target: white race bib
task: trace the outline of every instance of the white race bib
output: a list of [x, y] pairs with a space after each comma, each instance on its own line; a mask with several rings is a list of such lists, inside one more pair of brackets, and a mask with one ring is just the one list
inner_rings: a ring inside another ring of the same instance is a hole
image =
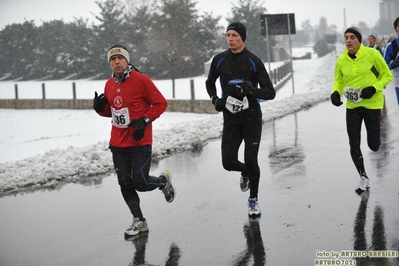
[[228, 96], [226, 100], [226, 109], [230, 111], [230, 112], [234, 114], [242, 111], [249, 108], [249, 104], [246, 96], [244, 97], [242, 101], [230, 96]]
[[130, 123], [130, 119], [129, 112], [128, 108], [124, 108], [117, 110], [111, 107], [112, 115], [112, 124], [117, 127], [122, 128], [128, 128], [128, 126], [126, 126]]
[[362, 98], [360, 98], [361, 90], [362, 89], [348, 88], [349, 87], [345, 88], [343, 93], [346, 98], [350, 101], [356, 103], [358, 103], [362, 101]]

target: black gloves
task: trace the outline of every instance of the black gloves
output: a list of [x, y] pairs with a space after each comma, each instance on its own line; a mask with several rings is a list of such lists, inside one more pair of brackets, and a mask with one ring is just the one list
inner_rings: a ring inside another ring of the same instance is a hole
[[333, 105], [338, 106], [342, 105], [344, 103], [341, 101], [341, 97], [338, 91], [334, 91], [331, 95], [331, 101]]
[[371, 86], [364, 88], [361, 92], [360, 97], [364, 99], [369, 99], [375, 94], [376, 90], [373, 86]]
[[[369, 99], [374, 95], [376, 91], [375, 87], [371, 86], [361, 89], [360, 98], [367, 99]], [[341, 97], [338, 91], [334, 91], [331, 95], [331, 103], [336, 106], [338, 106], [342, 105]]]
[[95, 96], [93, 100], [93, 108], [96, 112], [101, 114], [104, 110], [108, 102], [103, 93], [102, 92], [99, 96], [97, 92], [95, 92]]
[[395, 69], [395, 68], [399, 67], [399, 59], [394, 59], [396, 60], [392, 60], [394, 61], [390, 64], [391, 68], [391, 69]]
[[129, 127], [134, 125], [135, 127], [133, 134], [133, 139], [138, 141], [142, 139], [144, 135], [146, 126], [149, 124], [150, 120], [147, 118], [141, 117], [140, 119], [136, 120], [133, 121], [128, 124]]
[[256, 91], [256, 89], [252, 84], [250, 81], [246, 81], [242, 83], [236, 85], [236, 87], [239, 91], [240, 95], [245, 96], [254, 94], [253, 93], [255, 89]]
[[215, 107], [215, 110], [219, 112], [224, 110], [226, 102], [224, 99], [220, 99], [219, 97], [215, 95], [215, 96], [212, 97], [212, 103]]

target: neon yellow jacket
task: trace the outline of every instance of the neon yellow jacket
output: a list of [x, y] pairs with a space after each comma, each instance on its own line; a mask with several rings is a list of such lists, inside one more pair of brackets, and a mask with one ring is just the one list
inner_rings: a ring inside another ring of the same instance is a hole
[[357, 103], [347, 100], [346, 103], [346, 108], [351, 109], [358, 107], [364, 107], [368, 109], [383, 109], [384, 103], [383, 88], [392, 81], [393, 76], [386, 62], [377, 49], [366, 47], [362, 44], [356, 54], [356, 58], [353, 60], [349, 57], [347, 49], [337, 58], [335, 68], [335, 77], [334, 84], [331, 92], [338, 91], [341, 96], [346, 87], [359, 89], [363, 89], [369, 86], [373, 86], [376, 90], [376, 93], [369, 99], [362, 99], [362, 101]]

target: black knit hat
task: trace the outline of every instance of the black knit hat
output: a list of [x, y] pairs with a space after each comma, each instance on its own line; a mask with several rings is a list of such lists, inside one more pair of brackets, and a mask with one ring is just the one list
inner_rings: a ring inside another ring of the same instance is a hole
[[227, 27], [226, 32], [229, 30], [235, 30], [241, 37], [244, 43], [246, 39], [246, 29], [245, 25], [239, 22], [233, 22]]
[[344, 36], [347, 33], [352, 33], [356, 36], [360, 43], [362, 42], [362, 36], [360, 30], [356, 27], [350, 27], [344, 32]]

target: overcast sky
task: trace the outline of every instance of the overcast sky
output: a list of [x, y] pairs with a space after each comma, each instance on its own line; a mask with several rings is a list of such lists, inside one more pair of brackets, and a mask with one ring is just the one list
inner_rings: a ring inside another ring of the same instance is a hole
[[[357, 25], [358, 21], [364, 21], [369, 27], [373, 27], [379, 18], [379, 0], [335, 0], [331, 1], [323, 0], [263, 0], [264, 4], [269, 14], [294, 13], [297, 31], [301, 29], [301, 23], [308, 19], [313, 27], [319, 24], [319, 20], [323, 15], [327, 20], [328, 25], [334, 24], [337, 25], [338, 29], [343, 31], [345, 27], [344, 12], [346, 15], [346, 27]], [[65, 22], [72, 22], [76, 18], [86, 18], [91, 22], [95, 22], [95, 15], [99, 14], [100, 10], [94, 0], [50, 0], [46, 1], [40, 0], [1, 0], [0, 17], [0, 30], [3, 30], [5, 26], [14, 23], [22, 23], [26, 20], [34, 20], [37, 26], [41, 25], [42, 21], [48, 22], [48, 21], [61, 19]], [[200, 12], [204, 11], [225, 17], [231, 15], [231, 8], [233, 4], [237, 5], [238, 0], [197, 0], [197, 7]], [[221, 19], [220, 23], [227, 26], [225, 19]]]

